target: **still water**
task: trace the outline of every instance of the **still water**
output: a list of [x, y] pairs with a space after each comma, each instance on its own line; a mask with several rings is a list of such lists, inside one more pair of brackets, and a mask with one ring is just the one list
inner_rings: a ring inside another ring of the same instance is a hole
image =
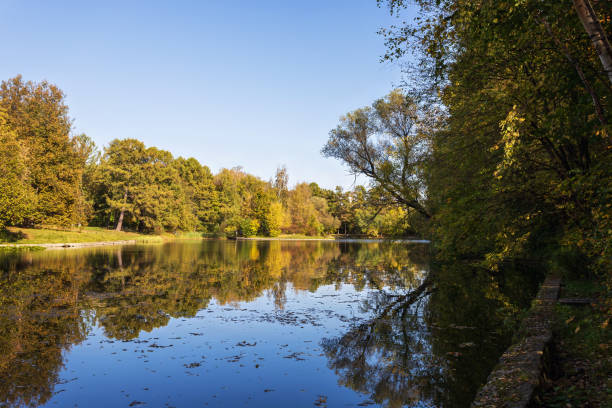
[[431, 269], [426, 244], [379, 242], [240, 241], [206, 241], [198, 242], [85, 249], [49, 250], [42, 252], [0, 255], [0, 407], [350, 407], [367, 406], [466, 407], [509, 341], [513, 319], [528, 305], [535, 289], [535, 276], [528, 281], [521, 273], [500, 279], [486, 271], [459, 266]]

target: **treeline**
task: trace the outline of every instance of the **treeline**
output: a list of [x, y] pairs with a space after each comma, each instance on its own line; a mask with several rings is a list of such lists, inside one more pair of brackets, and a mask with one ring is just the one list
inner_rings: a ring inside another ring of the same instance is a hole
[[330, 190], [319, 187], [316, 183], [299, 183], [292, 188], [288, 188], [288, 174], [286, 168], [279, 168], [272, 180], [266, 181], [247, 173], [241, 168], [223, 169], [216, 174], [193, 158], [174, 158], [170, 152], [150, 147], [135, 139], [113, 140], [97, 158], [87, 165], [84, 174], [85, 207], [88, 212], [86, 218], [91, 225], [148, 232], [200, 231], [211, 234], [231, 236], [277, 236], [283, 233], [292, 234], [319, 235], [336, 234], [403, 235], [410, 231], [405, 211], [391, 207], [379, 211], [372, 203], [372, 194], [362, 186], [346, 192], [339, 188]]
[[204, 233], [231, 236], [277, 236], [282, 233], [317, 235], [333, 234], [404, 235], [412, 232], [407, 211], [381, 201], [376, 191], [359, 186], [350, 191], [324, 189], [313, 183], [300, 183], [289, 189], [287, 168], [278, 169], [273, 179], [266, 181], [247, 173], [240, 168], [223, 169], [216, 174], [193, 158], [174, 157], [170, 152], [146, 145], [135, 139], [114, 140], [100, 151], [88, 136], [72, 134], [72, 123], [62, 90], [47, 82], [27, 82], [18, 76], [2, 83], [0, 87], [0, 229], [9, 226], [54, 226], [75, 227], [87, 225], [144, 232], [200, 231]]

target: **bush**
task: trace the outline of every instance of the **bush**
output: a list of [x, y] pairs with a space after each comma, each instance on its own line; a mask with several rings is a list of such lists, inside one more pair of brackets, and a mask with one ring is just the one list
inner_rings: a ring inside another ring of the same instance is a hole
[[259, 221], [255, 219], [245, 219], [241, 221], [240, 226], [241, 235], [245, 237], [249, 237], [254, 236], [256, 235], [259, 229], [260, 225]]

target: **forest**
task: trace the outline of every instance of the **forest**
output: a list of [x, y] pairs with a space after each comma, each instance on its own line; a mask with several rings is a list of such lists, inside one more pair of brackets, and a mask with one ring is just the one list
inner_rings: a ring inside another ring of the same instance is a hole
[[263, 180], [246, 172], [240, 167], [220, 170], [217, 174], [194, 158], [174, 157], [170, 152], [146, 145], [135, 139], [114, 140], [101, 149], [86, 134], [72, 134], [72, 123], [64, 93], [52, 83], [25, 81], [20, 76], [1, 82], [0, 91], [0, 229], [10, 226], [76, 228], [87, 225], [148, 233], [198, 231], [211, 236], [277, 236], [282, 233], [317, 236], [341, 233], [374, 236], [402, 236], [413, 233], [410, 223], [410, 211], [396, 206], [382, 204], [375, 190], [356, 185], [351, 191], [323, 189], [315, 183], [299, 182], [290, 189], [287, 167], [280, 167], [270, 180]]

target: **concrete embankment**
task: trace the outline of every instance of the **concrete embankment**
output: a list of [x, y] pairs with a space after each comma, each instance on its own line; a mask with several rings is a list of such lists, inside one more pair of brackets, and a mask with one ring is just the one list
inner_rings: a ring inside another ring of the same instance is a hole
[[559, 296], [560, 278], [548, 276], [542, 285], [528, 315], [523, 321], [517, 335], [518, 341], [507, 349], [489, 376], [485, 385], [480, 389], [471, 407], [501, 408], [525, 408], [530, 403], [541, 380], [552, 338], [552, 329], [555, 305]]

